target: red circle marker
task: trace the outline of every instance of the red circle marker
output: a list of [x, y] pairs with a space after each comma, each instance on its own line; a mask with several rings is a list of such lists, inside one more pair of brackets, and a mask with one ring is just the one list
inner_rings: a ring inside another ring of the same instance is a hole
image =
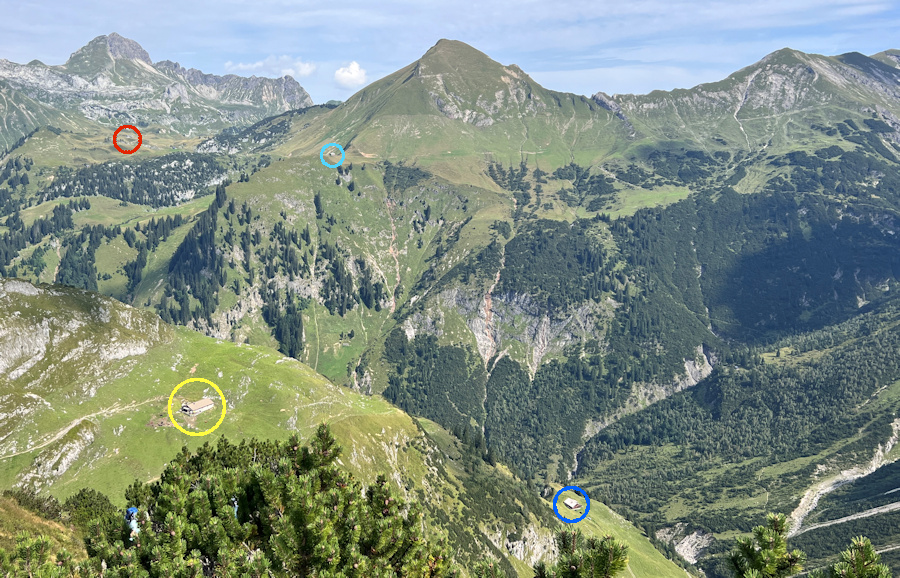
[[[122, 125], [114, 132], [113, 139], [113, 143], [116, 149], [123, 154], [132, 154], [137, 151], [140, 147], [142, 143], [142, 136], [139, 130], [135, 126], [131, 125]], [[133, 149], [129, 150], [125, 150], [120, 147], [117, 143], [117, 135], [124, 129], [131, 129], [137, 134], [138, 138], [138, 143]]]

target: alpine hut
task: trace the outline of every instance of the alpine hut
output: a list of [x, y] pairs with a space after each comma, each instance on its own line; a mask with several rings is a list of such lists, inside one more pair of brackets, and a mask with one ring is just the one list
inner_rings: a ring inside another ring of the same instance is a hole
[[214, 408], [214, 403], [210, 398], [205, 398], [192, 403], [183, 402], [181, 410], [182, 412], [190, 416], [194, 416]]

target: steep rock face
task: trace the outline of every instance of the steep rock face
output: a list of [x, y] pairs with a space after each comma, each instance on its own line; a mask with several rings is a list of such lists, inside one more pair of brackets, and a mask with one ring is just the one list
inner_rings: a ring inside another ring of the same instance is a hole
[[487, 532], [488, 538], [498, 550], [509, 552], [512, 556], [525, 563], [530, 567], [541, 560], [555, 559], [559, 552], [552, 533], [536, 524], [530, 522], [519, 535], [501, 529]]
[[601, 338], [603, 331], [597, 320], [611, 314], [612, 307], [608, 303], [584, 302], [559, 317], [552, 318], [526, 295], [512, 293], [478, 296], [463, 288], [454, 288], [443, 291], [436, 300], [440, 307], [430, 308], [423, 313], [416, 313], [405, 321], [404, 328], [409, 339], [422, 332], [441, 337], [447, 314], [458, 314], [471, 333], [478, 351], [485, 364], [497, 354], [510, 356], [527, 367], [532, 377], [547, 356], [560, 354], [567, 345], [580, 339]]
[[112, 33], [106, 37], [107, 45], [110, 55], [115, 59], [123, 58], [133, 60], [139, 60], [149, 64], [151, 63], [149, 54], [136, 42], [130, 39], [125, 38], [116, 33]]
[[233, 75], [220, 76], [209, 74], [168, 61], [153, 64], [148, 53], [136, 42], [114, 33], [98, 37], [72, 54], [63, 66], [48, 66], [36, 61], [23, 65], [0, 59], [0, 88], [9, 91], [0, 109], [7, 131], [0, 131], [0, 146], [8, 146], [30, 130], [42, 124], [55, 124], [68, 129], [73, 121], [67, 118], [68, 113], [76, 112], [93, 121], [115, 120], [135, 124], [162, 124], [187, 135], [193, 131], [212, 132], [232, 124], [249, 124], [278, 113], [310, 106], [312, 101], [307, 92], [290, 76], [274, 79], [255, 77], [246, 78]]
[[712, 544], [714, 540], [712, 536], [699, 530], [687, 533], [685, 523], [679, 523], [672, 527], [663, 528], [657, 531], [655, 535], [657, 540], [671, 544], [679, 555], [691, 564], [695, 564], [697, 560], [703, 557], [708, 547]]

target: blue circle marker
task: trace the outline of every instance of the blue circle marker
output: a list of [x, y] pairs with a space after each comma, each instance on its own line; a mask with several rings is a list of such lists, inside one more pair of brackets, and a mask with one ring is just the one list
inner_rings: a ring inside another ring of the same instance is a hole
[[[329, 143], [322, 148], [320, 152], [320, 159], [323, 165], [330, 168], [335, 168], [339, 166], [343, 163], [345, 157], [345, 153], [343, 148], [339, 144], [335, 143]], [[341, 156], [340, 161], [334, 164], [328, 164], [324, 159], [324, 151], [330, 147], [336, 147], [341, 152]]]
[[[582, 489], [576, 486], [565, 486], [558, 491], [554, 497], [553, 502], [553, 509], [556, 516], [562, 521], [566, 523], [575, 523], [584, 519], [588, 514], [591, 506], [589, 497]], [[557, 501], [561, 494], [567, 490], [574, 490], [584, 497], [586, 501], [586, 507], [584, 512], [578, 519], [567, 519], [559, 514]]]

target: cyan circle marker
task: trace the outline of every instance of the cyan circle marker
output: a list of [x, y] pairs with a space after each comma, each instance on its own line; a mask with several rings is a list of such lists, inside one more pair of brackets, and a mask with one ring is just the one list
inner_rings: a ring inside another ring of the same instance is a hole
[[[566, 486], [559, 490], [554, 497], [553, 502], [553, 509], [556, 516], [565, 523], [575, 523], [584, 519], [588, 514], [591, 506], [589, 497], [582, 489], [576, 486]], [[586, 499], [586, 507], [584, 512], [578, 519], [567, 519], [559, 514], [557, 501], [561, 494], [567, 490], [572, 490], [576, 491]]]
[[[345, 153], [343, 148], [339, 144], [335, 143], [329, 143], [322, 148], [320, 152], [320, 159], [323, 165], [330, 168], [335, 168], [341, 165], [345, 157]], [[336, 147], [341, 153], [341, 160], [334, 164], [328, 164], [324, 159], [324, 151], [330, 147]]]

